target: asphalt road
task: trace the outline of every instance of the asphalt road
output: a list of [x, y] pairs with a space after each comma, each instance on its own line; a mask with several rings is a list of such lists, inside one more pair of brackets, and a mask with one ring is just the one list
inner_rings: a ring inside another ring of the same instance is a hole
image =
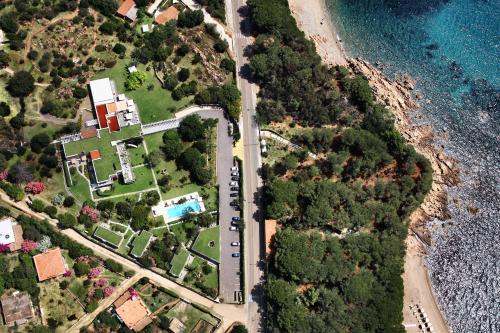
[[253, 41], [249, 34], [250, 26], [245, 18], [246, 12], [246, 0], [227, 0], [226, 4], [228, 23], [232, 31], [235, 57], [238, 71], [237, 80], [238, 86], [242, 94], [242, 119], [241, 126], [244, 149], [243, 171], [245, 204], [244, 211], [244, 217], [246, 225], [245, 234], [245, 283], [247, 326], [250, 332], [265, 332], [265, 303], [263, 289], [264, 276], [262, 262], [265, 253], [263, 215], [259, 209], [262, 195], [262, 180], [260, 176], [260, 169], [262, 162], [260, 152], [258, 127], [255, 121], [255, 107], [257, 103], [256, 94], [259, 88], [247, 80], [243, 74], [242, 67], [249, 62], [244, 52]]
[[225, 118], [220, 110], [203, 110], [196, 112], [203, 118], [213, 118], [218, 119], [217, 144], [217, 181], [219, 185], [219, 211], [220, 241], [221, 253], [219, 267], [219, 298], [221, 302], [228, 303], [239, 303], [237, 298], [234, 297], [235, 292], [239, 292], [241, 288], [240, 279], [240, 258], [232, 257], [232, 253], [239, 252], [239, 247], [232, 247], [231, 243], [240, 241], [238, 231], [229, 231], [232, 216], [239, 216], [239, 211], [235, 211], [230, 205], [230, 201], [238, 198], [231, 198], [230, 195], [231, 168], [233, 164], [232, 146], [233, 142], [232, 136], [228, 135], [228, 120]]

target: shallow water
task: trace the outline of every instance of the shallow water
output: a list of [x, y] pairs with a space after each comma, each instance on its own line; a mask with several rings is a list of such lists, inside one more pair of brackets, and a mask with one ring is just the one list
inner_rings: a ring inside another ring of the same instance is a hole
[[[462, 185], [450, 189], [452, 219], [450, 227], [433, 235], [434, 244], [428, 260], [432, 283], [445, 316], [454, 332], [500, 332], [500, 130], [500, 1], [476, 0], [431, 0], [423, 1], [401, 0], [327, 0], [335, 24], [349, 56], [360, 56], [373, 63], [381, 61], [385, 73], [391, 77], [398, 73], [408, 73], [417, 80], [417, 89], [423, 94], [422, 107], [417, 113], [415, 122], [430, 125], [438, 132], [445, 130], [449, 133], [449, 141], [435, 143], [445, 146], [446, 151], [460, 161]], [[467, 207], [477, 207], [480, 211], [474, 215], [468, 212]]]

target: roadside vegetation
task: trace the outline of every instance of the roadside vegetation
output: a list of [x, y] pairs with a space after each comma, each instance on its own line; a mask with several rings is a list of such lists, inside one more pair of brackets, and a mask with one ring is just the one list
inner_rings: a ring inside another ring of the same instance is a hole
[[[269, 260], [269, 277], [266, 287], [268, 306], [268, 327], [270, 332], [362, 332], [402, 332], [403, 283], [402, 278], [408, 217], [419, 205], [431, 187], [432, 171], [430, 164], [409, 145], [396, 130], [390, 111], [376, 102], [366, 79], [341, 67], [331, 68], [322, 65], [313, 45], [297, 27], [286, 2], [275, 0], [252, 0], [248, 2], [258, 35], [252, 49], [250, 69], [259, 87], [258, 121], [293, 137], [294, 142], [306, 148], [301, 152], [273, 153], [264, 165], [266, 216], [279, 222], [279, 229], [272, 244], [272, 254]], [[317, 159], [308, 156], [307, 151], [315, 152]]]

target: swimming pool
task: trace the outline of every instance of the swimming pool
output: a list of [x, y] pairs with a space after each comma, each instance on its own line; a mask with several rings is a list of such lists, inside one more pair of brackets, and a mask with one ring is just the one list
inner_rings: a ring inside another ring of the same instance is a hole
[[187, 213], [199, 213], [203, 210], [202, 209], [199, 202], [194, 200], [193, 201], [189, 201], [184, 203], [167, 208], [166, 213], [167, 213], [168, 221], [172, 221], [177, 220], [181, 218]]

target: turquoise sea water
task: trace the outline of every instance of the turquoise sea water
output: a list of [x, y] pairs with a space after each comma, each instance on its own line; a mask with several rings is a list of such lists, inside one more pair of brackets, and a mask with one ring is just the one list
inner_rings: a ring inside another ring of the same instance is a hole
[[[460, 161], [462, 184], [449, 190], [452, 216], [447, 229], [440, 228], [433, 234], [433, 245], [428, 260], [433, 287], [444, 314], [454, 332], [500, 332], [500, 0], [327, 0], [332, 18], [349, 56], [359, 56], [373, 63], [381, 63], [383, 71], [391, 77], [399, 73], [408, 73], [417, 80], [417, 88], [423, 96], [422, 107], [415, 115], [415, 123], [430, 124], [438, 134], [446, 130], [449, 139], [435, 143], [444, 146], [448, 154]], [[480, 208], [476, 214], [468, 212], [470, 207]]]

